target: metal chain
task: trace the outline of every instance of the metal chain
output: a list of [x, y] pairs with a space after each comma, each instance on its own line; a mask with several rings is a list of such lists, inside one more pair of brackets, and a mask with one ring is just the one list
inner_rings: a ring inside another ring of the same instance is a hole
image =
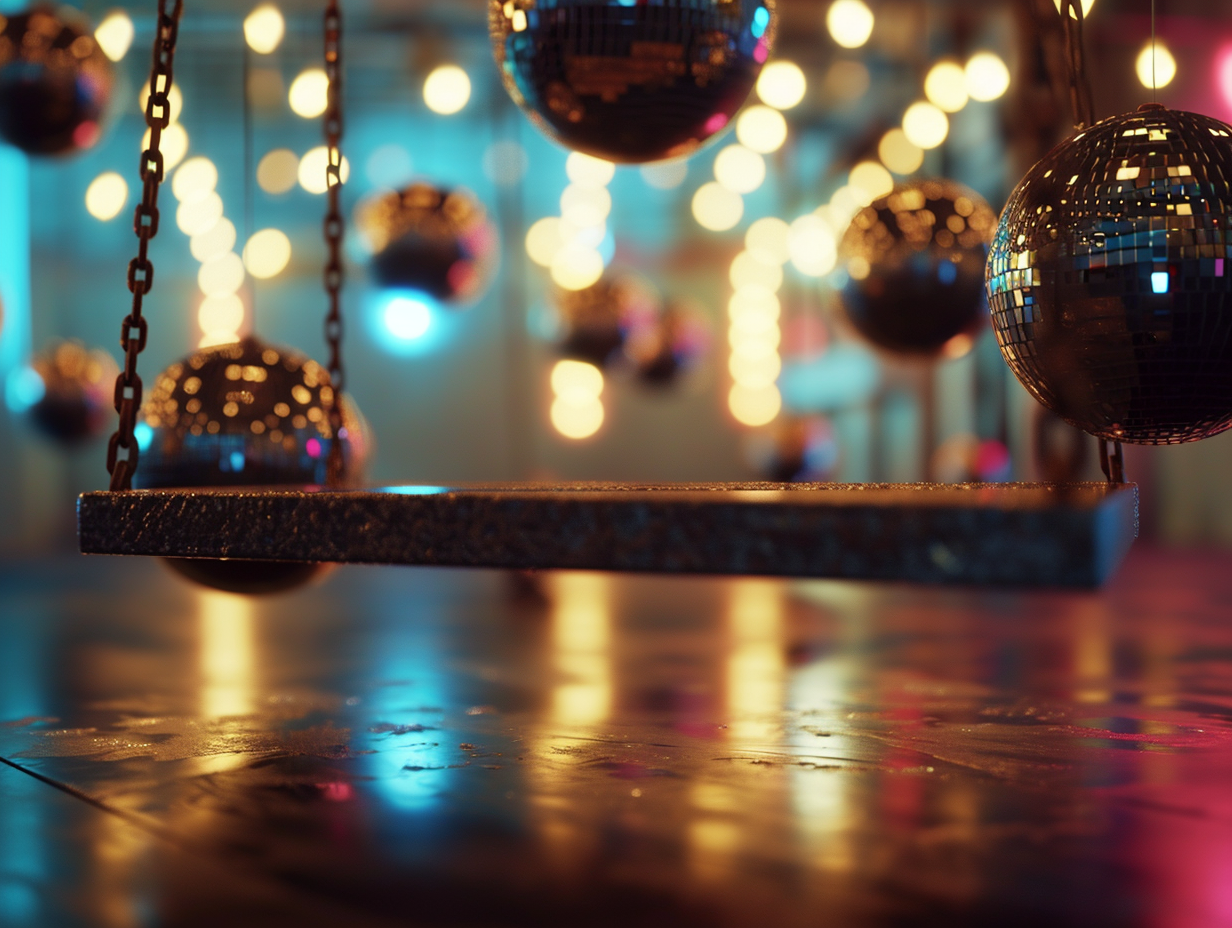
[[138, 253], [128, 266], [127, 285], [133, 297], [131, 313], [123, 320], [120, 344], [125, 353], [124, 371], [117, 377], [114, 398], [119, 424], [109, 443], [107, 461], [111, 491], [130, 491], [140, 452], [133, 434], [142, 401], [143, 384], [137, 370], [138, 356], [146, 347], [148, 328], [142, 313], [144, 298], [152, 288], [154, 268], [148, 256], [149, 242], [156, 236], [159, 226], [158, 194], [165, 172], [164, 160], [160, 149], [161, 135], [170, 123], [169, 95], [173, 81], [173, 66], [183, 0], [174, 0], [168, 13], [168, 0], [158, 0], [158, 18], [153, 46], [150, 89], [145, 116], [150, 133], [149, 147], [141, 153], [140, 172], [143, 187], [142, 200], [135, 209], [134, 228], [139, 241]]
[[346, 474], [346, 461], [340, 433], [343, 427], [341, 401], [345, 380], [341, 349], [343, 334], [343, 322], [341, 314], [341, 293], [345, 277], [342, 253], [345, 225], [340, 204], [342, 188], [342, 157], [340, 145], [343, 133], [342, 100], [342, 17], [337, 0], [328, 0], [324, 17], [325, 71], [328, 79], [327, 106], [324, 116], [324, 131], [328, 154], [326, 173], [328, 206], [324, 224], [324, 235], [327, 247], [327, 259], [324, 272], [324, 284], [328, 299], [328, 311], [324, 328], [329, 351], [328, 369], [333, 388], [333, 398], [327, 410], [332, 437], [328, 461], [328, 477], [331, 484], [344, 482]]
[[1061, 0], [1061, 12], [1065, 37], [1068, 65], [1071, 103], [1077, 127], [1081, 128], [1094, 124], [1092, 89], [1085, 66], [1084, 17], [1081, 0]]

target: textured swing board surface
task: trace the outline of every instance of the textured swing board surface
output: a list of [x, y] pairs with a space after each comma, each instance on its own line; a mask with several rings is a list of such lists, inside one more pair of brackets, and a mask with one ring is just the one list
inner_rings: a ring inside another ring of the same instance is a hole
[[561, 485], [404, 486], [369, 490], [331, 490], [315, 488], [192, 489], [86, 493], [78, 501], [81, 552], [99, 554], [528, 569], [567, 569], [806, 577], [1036, 587], [1096, 587], [1112, 574], [1137, 535], [1138, 492], [1136, 485], [1080, 484], [897, 485], [885, 484], [705, 484], [645, 485], [596, 483]]

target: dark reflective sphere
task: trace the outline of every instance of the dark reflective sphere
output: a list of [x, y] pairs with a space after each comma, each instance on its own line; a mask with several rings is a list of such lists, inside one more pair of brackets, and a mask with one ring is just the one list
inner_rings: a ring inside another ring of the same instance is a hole
[[653, 3], [624, 0], [489, 0], [489, 28], [495, 58], [508, 92], [538, 128], [564, 146], [612, 161], [636, 163], [689, 155], [726, 126], [752, 89], [773, 42], [775, 29], [774, 0], [657, 0]]
[[371, 269], [380, 286], [416, 290], [446, 304], [468, 304], [479, 298], [490, 286], [499, 261], [499, 242], [496, 228], [475, 196], [460, 188], [444, 189], [423, 182], [412, 184], [400, 192], [387, 192], [361, 205], [357, 212], [357, 226], [373, 250]]
[[84, 444], [104, 434], [114, 419], [114, 391], [118, 368], [111, 356], [102, 350], [89, 351], [79, 342], [64, 342], [52, 346], [31, 361], [29, 374], [39, 382], [30, 384], [32, 404], [27, 409], [28, 420], [42, 434], [63, 445], [72, 446]]
[[71, 21], [49, 7], [36, 7], [29, 11], [0, 20], [0, 138], [32, 155], [56, 155], [90, 148], [100, 136], [102, 116], [115, 81], [112, 66], [84, 22]]
[[660, 314], [660, 295], [637, 276], [625, 274], [606, 274], [592, 286], [576, 291], [559, 290], [555, 299], [561, 333], [557, 349], [562, 356], [588, 362], [601, 367], [619, 359], [630, 333], [642, 329]]
[[923, 180], [903, 184], [858, 213], [841, 241], [840, 254], [850, 278], [841, 295], [847, 317], [860, 334], [882, 349], [896, 353], [930, 356], [939, 353], [952, 338], [973, 331], [984, 319], [983, 280], [986, 251], [997, 217], [978, 194], [950, 181]]
[[639, 380], [651, 386], [660, 387], [670, 386], [697, 367], [709, 346], [711, 333], [701, 312], [683, 301], [671, 299], [659, 314], [636, 323], [625, 344], [624, 353], [632, 364]]
[[1145, 444], [1172, 444], [1209, 437], [1232, 426], [1232, 134], [1232, 127], [1210, 117], [1147, 105], [1136, 112], [1107, 119], [1065, 141], [1034, 166], [1013, 193], [1000, 221], [987, 266], [987, 287], [994, 329], [1004, 356], [1017, 377], [1038, 400], [1074, 426], [1102, 438]]
[[[327, 370], [303, 355], [249, 337], [237, 343], [200, 350], [167, 368], [156, 380], [141, 411], [142, 449], [134, 484], [138, 488], [325, 485], [331, 437], [327, 408], [334, 398]], [[188, 578], [218, 589], [246, 593], [275, 592], [297, 586], [324, 570], [323, 565], [235, 560], [168, 560], [169, 565]], [[360, 470], [364, 454], [358, 418], [344, 403], [344, 434], [350, 474]]]

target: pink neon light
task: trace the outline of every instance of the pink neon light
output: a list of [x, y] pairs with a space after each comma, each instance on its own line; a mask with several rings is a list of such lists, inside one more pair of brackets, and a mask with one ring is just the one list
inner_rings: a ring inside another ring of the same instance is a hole
[[1232, 109], [1232, 45], [1226, 45], [1216, 54], [1216, 83], [1224, 102], [1228, 107]]
[[728, 116], [720, 112], [712, 115], [705, 123], [703, 129], [708, 134], [713, 134], [723, 128], [728, 123]]

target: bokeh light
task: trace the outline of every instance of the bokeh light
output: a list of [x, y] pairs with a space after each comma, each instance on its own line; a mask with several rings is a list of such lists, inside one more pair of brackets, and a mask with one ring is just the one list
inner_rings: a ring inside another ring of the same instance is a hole
[[756, 84], [756, 93], [763, 103], [780, 110], [792, 109], [803, 100], [807, 89], [807, 82], [803, 71], [793, 61], [779, 60], [768, 63], [763, 69]]
[[432, 304], [428, 298], [415, 295], [396, 295], [389, 299], [382, 314], [382, 321], [388, 334], [400, 342], [411, 342], [421, 338], [431, 329], [432, 317]]
[[782, 267], [779, 263], [765, 260], [758, 254], [743, 250], [733, 259], [729, 272], [729, 278], [733, 287], [738, 293], [747, 288], [755, 286], [772, 292], [777, 290], [782, 285], [783, 277]]
[[942, 110], [933, 104], [926, 101], [919, 101], [909, 106], [903, 116], [902, 129], [910, 142], [922, 149], [931, 149], [940, 146], [947, 136], [949, 127], [948, 118]]
[[531, 225], [525, 237], [525, 243], [528, 256], [536, 263], [544, 267], [550, 267], [557, 253], [564, 245], [561, 227], [561, 220], [556, 216], [542, 218]]
[[300, 164], [300, 158], [291, 150], [283, 148], [270, 151], [260, 161], [257, 168], [257, 181], [262, 190], [270, 194], [279, 195], [290, 191], [297, 183]]
[[91, 216], [102, 221], [108, 221], [114, 218], [123, 210], [128, 198], [128, 184], [118, 172], [105, 172], [94, 179], [86, 190], [85, 205]]
[[[168, 100], [170, 112], [170, 122], [174, 124], [178, 121], [183, 105], [183, 96], [179, 86], [173, 83], [168, 95]], [[147, 79], [138, 96], [138, 104], [140, 112], [144, 115], [147, 107], [150, 93], [150, 84]]]
[[726, 231], [737, 225], [742, 217], [744, 208], [741, 196], [716, 182], [707, 182], [697, 190], [692, 200], [692, 211], [696, 220], [703, 228], [713, 231]]
[[254, 8], [244, 20], [243, 27], [246, 42], [251, 49], [259, 54], [270, 54], [278, 48], [285, 35], [285, 20], [279, 9], [274, 4], [264, 3]]
[[729, 392], [729, 409], [734, 418], [743, 425], [754, 427], [767, 425], [777, 417], [782, 407], [782, 399], [777, 387], [773, 385], [749, 386], [736, 382]]
[[[326, 173], [329, 161], [329, 150], [324, 146], [319, 146], [310, 150], [300, 159], [297, 174], [300, 185], [306, 191], [313, 194], [323, 194], [327, 191], [328, 183]], [[350, 174], [349, 160], [343, 155], [340, 167], [340, 177], [343, 184], [348, 181]]]
[[469, 101], [471, 94], [471, 81], [465, 70], [455, 64], [445, 64], [437, 67], [431, 71], [425, 80], [423, 90], [424, 101], [427, 107], [434, 112], [443, 115], [452, 115], [462, 110]]
[[866, 202], [870, 203], [876, 199], [891, 192], [894, 186], [894, 182], [890, 172], [881, 164], [872, 160], [859, 163], [849, 173], [848, 184], [853, 187], [863, 192]]
[[585, 289], [599, 280], [604, 270], [604, 259], [597, 249], [575, 242], [570, 242], [563, 245], [554, 255], [550, 267], [551, 279], [562, 289], [573, 291]]
[[225, 343], [239, 339], [237, 333], [244, 320], [244, 304], [238, 295], [231, 294], [215, 297], [204, 297], [198, 309], [198, 324], [204, 336], [211, 339], [211, 344]]
[[199, 234], [191, 236], [190, 248], [193, 258], [200, 262], [205, 262], [231, 251], [237, 242], [237, 231], [233, 223], [222, 217], [214, 226]]
[[[1088, 16], [1094, 4], [1095, 0], [1081, 0], [1081, 8], [1084, 19]], [[1062, 0], [1053, 0], [1054, 4], [1058, 13], [1061, 13], [1062, 4]], [[1074, 11], [1070, 10], [1070, 17], [1076, 19], [1077, 17]]]
[[566, 359], [557, 362], [550, 376], [550, 383], [555, 396], [550, 412], [551, 423], [562, 436], [576, 440], [584, 439], [595, 434], [603, 424], [605, 414], [600, 397], [604, 388], [604, 376], [597, 366], [581, 361]]
[[198, 284], [201, 291], [208, 297], [223, 297], [236, 293], [242, 285], [245, 277], [245, 269], [241, 257], [233, 252], [228, 252], [205, 261], [198, 273]]
[[1010, 84], [1010, 74], [1008, 68], [999, 56], [992, 52], [986, 51], [972, 55], [965, 67], [965, 79], [967, 92], [971, 99], [982, 102], [988, 102], [998, 99], [1007, 91]]
[[883, 164], [895, 174], [904, 175], [912, 174], [922, 166], [924, 158], [924, 150], [913, 143], [901, 128], [895, 128], [888, 131], [879, 142], [878, 154]]
[[[180, 123], [172, 123], [161, 132], [160, 149], [163, 156], [164, 166], [164, 171], [169, 172], [175, 169], [184, 158], [187, 153], [189, 142], [188, 134]], [[151, 139], [151, 131], [147, 128], [142, 140], [142, 151], [148, 150]]]
[[682, 184], [688, 174], [688, 163], [683, 160], [643, 164], [638, 171], [646, 184], [656, 189], [665, 190], [675, 189]]
[[288, 266], [292, 255], [292, 247], [288, 236], [279, 229], [271, 228], [256, 232], [244, 246], [243, 259], [247, 272], [257, 279], [267, 279], [277, 276]]
[[747, 148], [762, 154], [768, 154], [780, 149], [786, 140], [788, 132], [786, 120], [778, 110], [768, 106], [758, 104], [746, 108], [736, 119], [736, 133], [738, 141]]
[[821, 277], [833, 270], [837, 260], [837, 241], [833, 230], [827, 222], [817, 215], [805, 215], [796, 219], [789, 228], [788, 246], [792, 265], [803, 274], [813, 277]]
[[1135, 67], [1137, 76], [1141, 84], [1148, 89], [1157, 89], [1167, 86], [1177, 74], [1177, 64], [1175, 58], [1164, 44], [1157, 40], [1154, 44], [1154, 55], [1152, 55], [1152, 46], [1149, 42], [1138, 55]]
[[94, 33], [95, 39], [105, 55], [113, 62], [119, 62], [124, 58], [131, 46], [135, 34], [133, 22], [127, 13], [122, 10], [117, 10], [108, 14], [99, 24]]
[[924, 88], [925, 94], [929, 101], [942, 110], [949, 113], [958, 112], [966, 106], [969, 98], [966, 83], [966, 72], [961, 65], [953, 61], [942, 61], [934, 65], [929, 71], [925, 79]]
[[758, 189], [764, 181], [766, 176], [765, 161], [761, 155], [740, 144], [726, 146], [717, 155], [714, 164], [714, 172], [717, 182], [730, 191], [740, 194], [750, 193]]
[[830, 6], [826, 15], [826, 24], [829, 32], [836, 43], [845, 48], [853, 49], [863, 46], [870, 38], [874, 25], [874, 16], [870, 8], [861, 0], [836, 0]]
[[564, 437], [576, 440], [584, 439], [592, 436], [598, 432], [604, 422], [605, 414], [602, 403], [596, 400], [580, 405], [569, 404], [559, 397], [552, 402], [550, 414], [553, 426]]
[[762, 260], [776, 263], [782, 265], [790, 259], [790, 253], [788, 244], [789, 226], [785, 221], [776, 217], [764, 217], [753, 222], [745, 234], [745, 246], [747, 251], [757, 256]]
[[289, 104], [293, 112], [302, 118], [311, 119], [321, 116], [327, 109], [329, 81], [325, 71], [319, 68], [312, 68], [302, 71], [292, 82], [288, 95]]
[[603, 224], [610, 212], [612, 204], [611, 195], [604, 186], [585, 186], [574, 183], [567, 186], [562, 194], [560, 201], [561, 216], [565, 221], [579, 228], [598, 226]]
[[224, 204], [219, 195], [211, 190], [203, 196], [179, 203], [176, 213], [176, 224], [183, 233], [191, 237], [209, 231], [223, 218]]
[[585, 186], [602, 187], [610, 183], [615, 175], [615, 164], [580, 152], [571, 152], [566, 161], [566, 173], [570, 181], [574, 184]]
[[172, 192], [178, 201], [187, 202], [203, 198], [215, 190], [219, 176], [217, 168], [210, 159], [199, 156], [184, 161], [176, 171], [172, 180]]

